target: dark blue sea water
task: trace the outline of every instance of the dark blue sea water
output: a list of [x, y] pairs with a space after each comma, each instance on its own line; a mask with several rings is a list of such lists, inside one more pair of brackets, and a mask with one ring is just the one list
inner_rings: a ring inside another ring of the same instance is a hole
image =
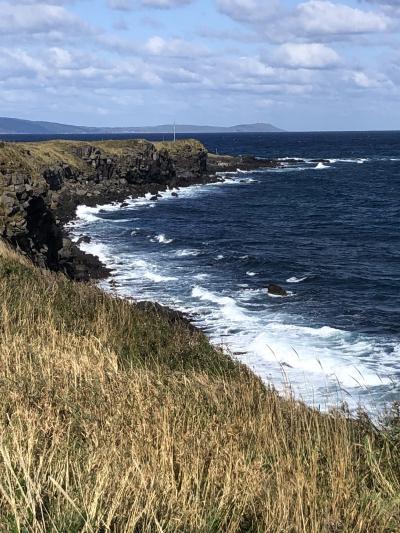
[[[222, 343], [266, 380], [281, 388], [288, 380], [297, 396], [317, 405], [332, 405], [342, 398], [354, 406], [360, 401], [372, 410], [400, 397], [400, 132], [324, 133], [195, 135], [212, 151], [234, 154], [252, 154], [264, 158], [300, 158], [296, 165], [280, 169], [228, 175], [225, 183], [196, 187], [179, 191], [176, 199], [168, 192], [156, 203], [144, 199], [131, 201], [129, 207], [79, 208], [79, 220], [72, 229], [74, 235], [88, 234], [93, 238], [87, 249], [95, 252], [113, 268], [118, 293], [143, 299], [152, 299], [190, 313], [196, 322], [206, 330], [215, 342]], [[284, 286], [292, 295], [287, 298], [271, 298], [264, 289], [271, 281]], [[329, 164], [319, 165], [311, 159], [329, 159]]]

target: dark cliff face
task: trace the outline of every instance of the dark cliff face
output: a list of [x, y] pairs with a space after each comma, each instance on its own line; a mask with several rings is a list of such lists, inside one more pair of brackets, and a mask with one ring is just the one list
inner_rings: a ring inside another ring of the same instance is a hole
[[93, 272], [97, 278], [106, 273], [94, 258], [84, 254], [64, 235], [62, 223], [73, 218], [77, 204], [93, 205], [115, 201], [121, 201], [130, 195], [137, 196], [149, 191], [154, 192], [168, 186], [185, 185], [205, 180], [207, 169], [207, 152], [198, 141], [179, 141], [175, 143], [152, 143], [141, 140], [130, 141], [109, 141], [96, 143], [53, 141], [49, 142], [20, 144], [0, 143], [0, 236], [31, 258], [40, 266], [62, 271], [77, 279], [87, 279]]

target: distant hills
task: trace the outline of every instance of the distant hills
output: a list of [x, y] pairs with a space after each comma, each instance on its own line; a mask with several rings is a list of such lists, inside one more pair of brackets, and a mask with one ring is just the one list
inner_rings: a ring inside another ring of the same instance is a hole
[[[20, 119], [4, 117], [0, 117], [0, 134], [50, 135], [53, 134], [100, 134], [104, 133], [115, 134], [128, 134], [155, 133], [153, 134], [171, 133], [174, 126], [170, 124], [154, 126], [130, 127], [90, 127], [69, 125], [42, 121], [32, 121]], [[267, 123], [258, 123], [254, 124], [245, 124], [228, 127], [212, 126], [186, 125], [176, 124], [176, 132], [182, 134], [195, 133], [251, 133], [280, 132], [285, 131]]]

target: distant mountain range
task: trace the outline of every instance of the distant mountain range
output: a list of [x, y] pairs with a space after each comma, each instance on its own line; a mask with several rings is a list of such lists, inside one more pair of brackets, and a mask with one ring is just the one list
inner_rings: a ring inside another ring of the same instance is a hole
[[[133, 127], [90, 127], [69, 125], [42, 121], [33, 121], [4, 117], [0, 117], [0, 134], [50, 135], [53, 134], [100, 134], [104, 133], [115, 134], [130, 134], [153, 133], [158, 134], [167, 133], [171, 134], [173, 130], [173, 125], [168, 125]], [[176, 132], [182, 134], [195, 133], [251, 133], [280, 132], [285, 131], [267, 123], [258, 123], [254, 124], [246, 124], [229, 127], [186, 125], [176, 124]]]

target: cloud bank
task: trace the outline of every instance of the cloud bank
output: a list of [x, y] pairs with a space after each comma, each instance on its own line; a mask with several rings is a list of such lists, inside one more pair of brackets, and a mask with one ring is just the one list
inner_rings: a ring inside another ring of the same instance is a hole
[[288, 129], [354, 129], [358, 127], [393, 127], [397, 121], [400, 75], [400, 56], [398, 49], [399, 9], [395, 0], [344, 1], [328, 0], [287, 1], [283, 0], [139, 0], [18, 0], [0, 1], [0, 95], [3, 115], [96, 125], [134, 125], [169, 121], [229, 124], [247, 121], [269, 121]]

